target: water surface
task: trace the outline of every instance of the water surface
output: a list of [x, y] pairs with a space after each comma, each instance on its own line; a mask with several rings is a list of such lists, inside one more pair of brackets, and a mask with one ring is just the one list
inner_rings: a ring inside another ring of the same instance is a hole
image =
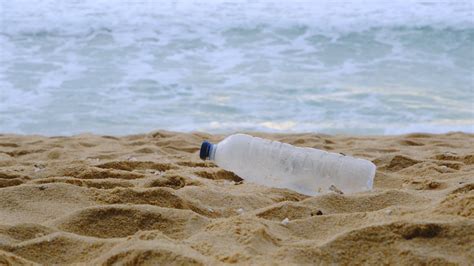
[[431, 132], [463, 131], [474, 132], [474, 36], [473, 5], [471, 1], [440, 2], [422, 1], [319, 1], [197, 1], [79, 0], [75, 1], [43, 0], [33, 1], [5, 0], [0, 2], [0, 131], [13, 133], [70, 134], [89, 132], [104, 134], [128, 134], [160, 129], [187, 131], [229, 132], [246, 130], [295, 132], [306, 131], [355, 134], [392, 134], [418, 131]]

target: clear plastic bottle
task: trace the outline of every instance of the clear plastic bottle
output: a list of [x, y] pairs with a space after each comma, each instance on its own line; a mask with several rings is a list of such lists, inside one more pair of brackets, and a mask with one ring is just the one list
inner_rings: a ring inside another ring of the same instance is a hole
[[370, 190], [373, 186], [373, 180], [375, 175], [376, 167], [372, 162], [336, 153], [332, 153], [316, 149], [296, 147], [289, 144], [269, 140], [242, 134], [235, 134], [226, 138], [217, 144], [212, 144], [206, 141], [202, 143], [200, 155], [202, 160], [211, 159], [220, 167], [233, 172], [245, 180], [267, 186], [290, 189], [306, 195], [315, 195], [333, 190], [339, 190], [345, 193], [351, 193]]

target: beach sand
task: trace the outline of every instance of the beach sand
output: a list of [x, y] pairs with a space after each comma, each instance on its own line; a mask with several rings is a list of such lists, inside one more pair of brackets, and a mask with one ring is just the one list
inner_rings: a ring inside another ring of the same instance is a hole
[[70, 137], [0, 135], [0, 265], [85, 263], [90, 264], [223, 264], [227, 263], [250, 264], [365, 264], [474, 264], [474, 135], [458, 133], [440, 135], [412, 134], [397, 136], [333, 136], [318, 134], [252, 134], [304, 147], [312, 147], [368, 159], [378, 166], [374, 191], [350, 195], [333, 193], [310, 197], [287, 190], [264, 187], [243, 181], [237, 176], [199, 159], [198, 153], [201, 142], [206, 139], [217, 142], [225, 136], [200, 133], [180, 133], [159, 131], [153, 133], [118, 137], [87, 134]]

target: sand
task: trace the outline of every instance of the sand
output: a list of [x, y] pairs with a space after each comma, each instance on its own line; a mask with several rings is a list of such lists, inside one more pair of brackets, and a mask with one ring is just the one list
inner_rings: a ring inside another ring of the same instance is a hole
[[334, 192], [310, 197], [287, 190], [264, 187], [243, 181], [237, 176], [197, 157], [202, 140], [220, 141], [223, 136], [200, 133], [179, 133], [159, 131], [147, 134], [118, 137], [86, 134], [70, 137], [0, 135], [0, 265], [61, 264], [79, 263], [92, 264], [196, 264], [200, 265], [239, 264], [405, 264], [474, 264], [474, 135], [458, 133], [440, 135], [418, 134], [373, 137], [333, 136], [317, 134], [253, 134], [299, 146], [312, 147], [373, 160], [378, 168], [373, 191], [349, 195]]

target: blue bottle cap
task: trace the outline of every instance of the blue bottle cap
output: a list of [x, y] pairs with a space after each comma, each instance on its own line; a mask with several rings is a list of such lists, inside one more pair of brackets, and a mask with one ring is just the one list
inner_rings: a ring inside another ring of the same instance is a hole
[[210, 142], [206, 141], [204, 141], [201, 146], [200, 153], [200, 157], [202, 160], [206, 160], [210, 155], [210, 151], [212, 144]]

